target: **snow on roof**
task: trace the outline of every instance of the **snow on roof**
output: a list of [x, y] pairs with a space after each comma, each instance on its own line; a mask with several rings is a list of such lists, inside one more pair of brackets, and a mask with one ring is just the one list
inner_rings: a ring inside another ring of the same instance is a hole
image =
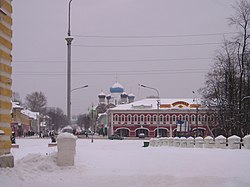
[[117, 105], [117, 106], [109, 110], [124, 110], [143, 109], [148, 109], [152, 110], [153, 109], [157, 109], [157, 102], [159, 99], [160, 103], [160, 109], [186, 109], [195, 108], [195, 106], [201, 107], [200, 100], [196, 100], [199, 102], [197, 103], [191, 98], [185, 98], [187, 99], [179, 98], [170, 98], [172, 99], [164, 98], [159, 98], [161, 99], [155, 98], [148, 98], [137, 101], [133, 102], [133, 103]]
[[20, 111], [22, 112], [21, 113], [31, 118], [36, 119], [38, 118], [39, 114], [39, 112], [33, 112], [29, 110], [25, 109]]
[[107, 95], [103, 92], [102, 92], [97, 95], [99, 96], [105, 96]]
[[12, 108], [17, 108], [24, 109], [22, 106], [21, 107], [19, 102], [12, 102]]
[[123, 95], [129, 95], [125, 92], [120, 93]]
[[33, 112], [27, 109], [24, 109], [24, 107], [20, 106], [19, 102], [12, 102], [12, 109], [18, 109], [16, 108], [21, 109], [21, 113], [31, 118], [36, 119], [37, 119], [38, 115], [39, 117], [39, 112]]
[[136, 96], [132, 93], [128, 94], [128, 97], [134, 97]]
[[117, 82], [113, 84], [111, 88], [125, 88], [119, 83]]

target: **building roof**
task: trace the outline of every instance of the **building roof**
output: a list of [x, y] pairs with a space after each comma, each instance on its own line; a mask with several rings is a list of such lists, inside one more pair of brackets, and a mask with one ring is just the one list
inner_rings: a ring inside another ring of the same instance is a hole
[[135, 95], [131, 93], [127, 95], [129, 96], [127, 97], [131, 98], [135, 98]]
[[106, 94], [103, 92], [102, 92], [98, 94], [98, 97], [106, 97]]
[[[29, 117], [30, 118], [37, 119], [38, 115], [39, 117], [39, 112], [33, 112], [27, 109], [24, 109], [24, 107], [20, 106], [19, 102], [12, 102], [12, 109], [20, 109], [22, 114], [23, 114]], [[11, 112], [13, 112], [12, 110]]]
[[21, 113], [29, 117], [29, 118], [36, 119], [34, 120], [38, 119], [39, 113], [40, 112], [33, 112], [29, 110], [25, 109], [20, 111], [22, 112]]
[[19, 102], [12, 102], [12, 108], [15, 108], [24, 109], [24, 107], [20, 106]]
[[160, 110], [174, 109], [190, 109], [203, 108], [199, 99], [195, 100], [195, 101], [191, 98], [170, 98], [172, 99], [163, 98], [157, 99], [159, 98], [148, 98], [137, 101], [133, 102], [133, 103], [117, 105], [117, 106], [109, 110], [156, 110], [157, 108], [157, 103], [158, 99], [160, 102], [159, 110], [160, 108]]

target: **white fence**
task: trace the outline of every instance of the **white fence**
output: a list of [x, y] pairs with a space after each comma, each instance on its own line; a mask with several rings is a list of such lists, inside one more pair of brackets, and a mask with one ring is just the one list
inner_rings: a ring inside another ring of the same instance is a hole
[[240, 149], [243, 147], [246, 149], [250, 149], [250, 135], [246, 135], [241, 142], [241, 138], [235, 135], [231, 136], [227, 138], [221, 135], [219, 137], [213, 138], [209, 136], [204, 138], [200, 137], [193, 138], [193, 137], [186, 138], [184, 137], [178, 138], [180, 137], [174, 137], [155, 138], [151, 138], [149, 142], [149, 145], [153, 147], [160, 146], [166, 146], [183, 147], [194, 148], [192, 147], [199, 148], [207, 148], [234, 149]]

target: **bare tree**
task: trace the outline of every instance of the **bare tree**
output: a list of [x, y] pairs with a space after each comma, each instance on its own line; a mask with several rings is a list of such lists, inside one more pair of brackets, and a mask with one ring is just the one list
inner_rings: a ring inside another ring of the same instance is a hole
[[228, 41], [224, 41], [224, 44], [221, 49], [217, 53], [214, 64], [207, 76], [205, 84], [205, 87], [200, 90], [207, 105], [214, 109], [216, 109], [215, 112], [218, 124], [218, 128], [222, 129], [228, 137], [229, 135], [236, 134], [242, 137], [248, 131], [244, 130], [250, 128], [246, 127], [246, 122], [243, 117], [245, 112], [242, 106], [242, 97], [249, 95], [250, 75], [249, 45], [250, 31], [250, 1], [242, 0], [233, 7], [235, 10], [235, 15], [229, 19], [229, 23], [237, 28], [238, 32], [237, 36]]
[[28, 107], [31, 111], [38, 112], [43, 113], [41, 114], [45, 113], [47, 102], [46, 96], [41, 91], [39, 92], [33, 92], [32, 94], [28, 94], [25, 98], [25, 103], [26, 107]]
[[249, 71], [247, 71], [249, 67], [249, 55], [249, 49], [250, 29], [250, 2], [246, 0], [242, 0], [239, 2], [235, 4], [237, 5], [233, 7], [235, 10], [235, 15], [230, 18], [229, 19], [229, 24], [233, 25], [234, 26], [238, 29], [239, 33], [234, 40], [237, 45], [238, 51], [237, 55], [238, 59], [238, 64], [240, 73], [239, 82], [239, 95], [238, 99], [239, 105], [239, 109], [243, 108], [242, 107], [242, 104], [241, 99], [245, 96], [246, 92], [250, 93], [249, 88], [249, 81], [248, 84], [249, 78]]
[[48, 108], [46, 112], [46, 116], [47, 114], [50, 118], [49, 127], [50, 125], [51, 130], [57, 130], [65, 126], [69, 125], [69, 122], [66, 115], [64, 113], [62, 109], [58, 108]]
[[91, 118], [90, 114], [81, 114], [83, 115], [78, 115], [77, 119], [77, 123], [78, 125], [86, 130], [90, 128], [91, 124]]
[[22, 104], [21, 98], [19, 93], [17, 92], [13, 92], [12, 95], [12, 101], [15, 102], [19, 102], [19, 104]]

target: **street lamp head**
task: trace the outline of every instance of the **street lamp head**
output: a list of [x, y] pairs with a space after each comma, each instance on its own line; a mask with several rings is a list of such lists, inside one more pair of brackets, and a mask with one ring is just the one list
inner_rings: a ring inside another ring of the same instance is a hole
[[146, 88], [144, 87], [148, 87], [146, 86], [141, 84], [137, 84], [140, 86]]
[[78, 87], [71, 90], [71, 92], [75, 91], [76, 90], [82, 89], [88, 87], [88, 85], [83, 85], [85, 86]]

